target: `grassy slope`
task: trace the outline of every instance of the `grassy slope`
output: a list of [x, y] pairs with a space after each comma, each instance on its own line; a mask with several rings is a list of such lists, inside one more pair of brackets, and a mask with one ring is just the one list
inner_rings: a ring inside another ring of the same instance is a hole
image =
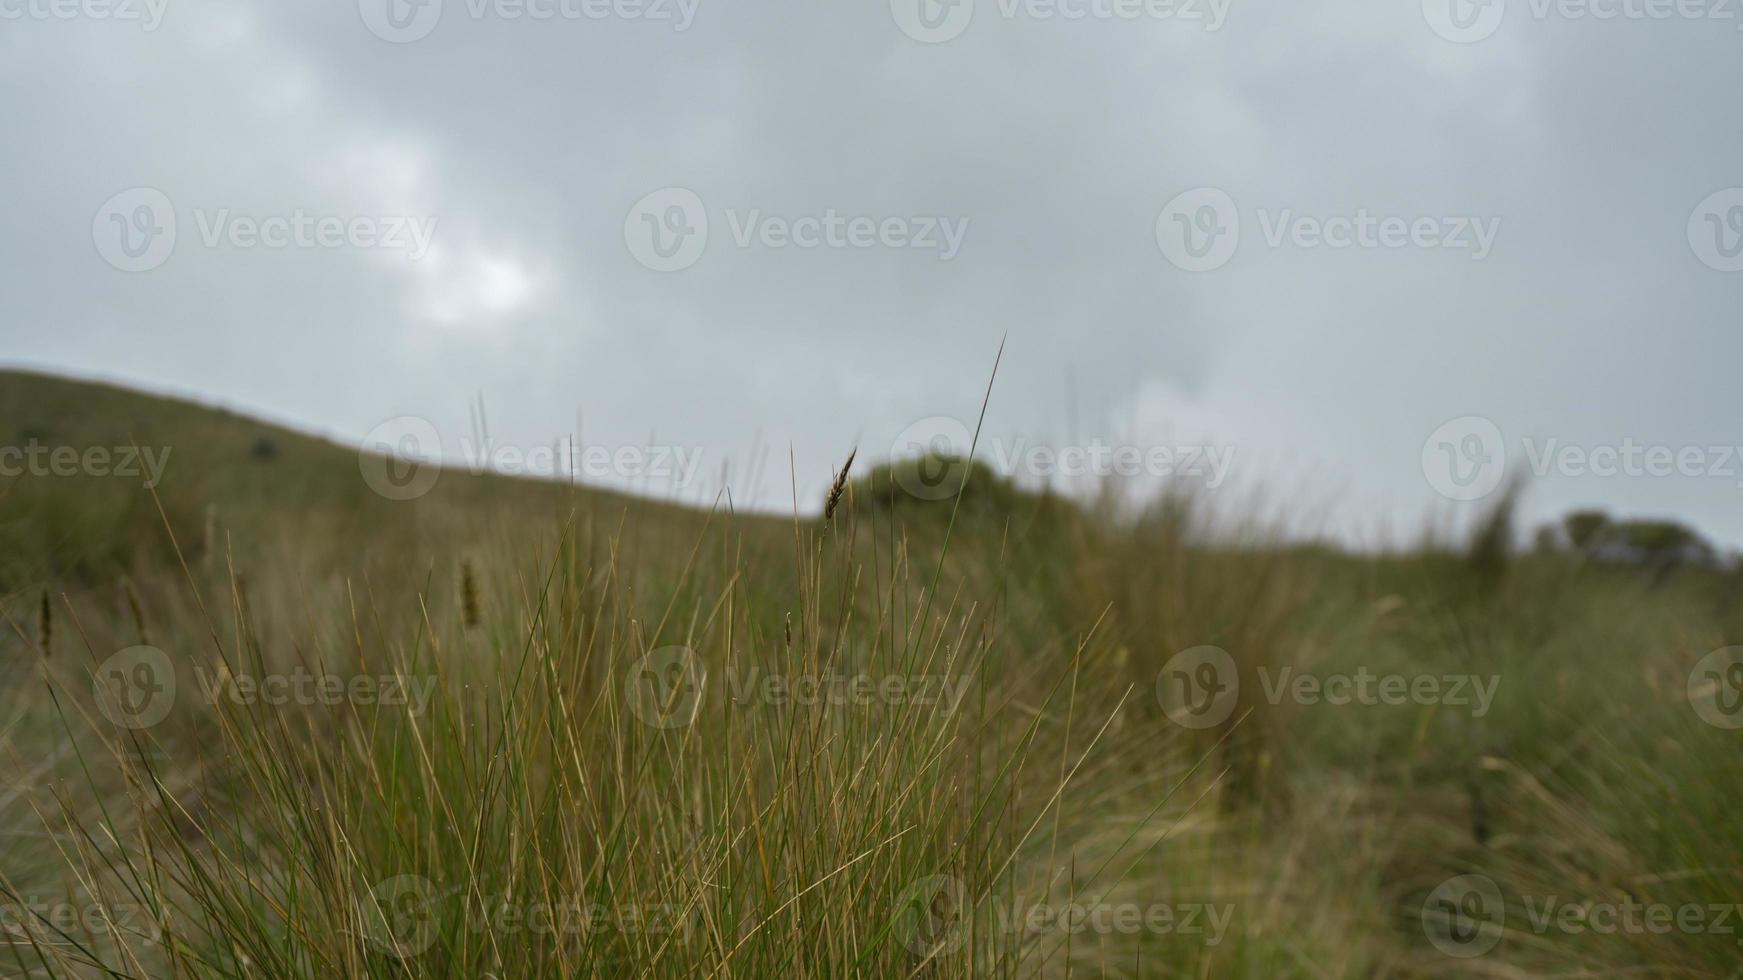
[[[183, 553], [197, 557], [224, 544], [209, 532], [236, 531], [260, 542], [277, 538], [303, 547], [332, 543], [346, 562], [356, 556], [355, 535], [406, 531], [457, 509], [480, 511], [479, 519], [493, 519], [526, 508], [539, 515], [564, 513], [578, 505], [687, 529], [692, 523], [681, 508], [600, 490], [448, 471], [429, 495], [411, 502], [389, 502], [372, 493], [360, 478], [356, 449], [223, 410], [121, 388], [17, 371], [0, 371], [0, 445], [70, 446], [77, 449], [137, 445], [168, 453], [165, 477], [157, 489]], [[51, 477], [13, 481], [6, 487], [7, 520], [0, 524], [1, 586], [52, 579], [102, 579], [139, 555], [161, 559], [168, 536], [152, 532], [164, 523], [137, 480]], [[256, 458], [256, 443], [270, 443], [272, 458]], [[25, 516], [50, 518], [32, 527]]]
[[[0, 974], [98, 975], [92, 961], [133, 976], [719, 975], [1520, 976], [1550, 971], [1718, 978], [1738, 962], [1734, 936], [1531, 927], [1533, 902], [1728, 902], [1743, 894], [1743, 824], [1731, 803], [1743, 769], [1737, 734], [1699, 723], [1683, 690], [1692, 663], [1742, 630], [1732, 582], [1688, 575], [1663, 585], [1549, 556], [1478, 569], [1450, 553], [1381, 559], [1267, 546], [1190, 547], [1196, 502], [1174, 500], [1126, 519], [1018, 497], [966, 510], [945, 553], [947, 510], [852, 501], [834, 525], [699, 512], [577, 488], [449, 472], [419, 501], [386, 502], [362, 486], [354, 452], [230, 414], [104, 386], [0, 373], [0, 443], [173, 446], [160, 497], [186, 570], [149, 495], [124, 479], [24, 477], [0, 486], [0, 667], [20, 681], [0, 704], [0, 764], [21, 775], [0, 794], [0, 819], [23, 829], [0, 841], [0, 881], [17, 906], [59, 902], [141, 910], [148, 929], [22, 916]], [[1495, 707], [1269, 704], [1259, 670], [1499, 676]], [[299, 666], [316, 673], [427, 678], [435, 691], [423, 711], [354, 703], [269, 707], [199, 696], [209, 678], [286, 672]], [[998, 909], [1064, 900], [1230, 907], [1229, 934], [997, 929]], [[961, 705], [794, 706], [734, 689], [727, 678], [943, 674], [968, 685]], [[1242, 669], [1240, 709], [1225, 725], [1197, 733], [1170, 724], [1154, 696], [1157, 671], [1179, 649], [1224, 646]], [[1484, 957], [1451, 959], [1428, 942], [1419, 910], [1437, 882], [1468, 871], [1492, 877], [1507, 903], [1505, 939]], [[172, 714], [144, 731], [118, 728], [98, 710], [90, 674], [114, 652], [143, 642], [165, 652], [179, 687]], [[675, 647], [708, 683], [690, 724], [656, 729], [637, 720], [644, 655]], [[657, 909], [685, 923], [674, 931], [605, 918], [555, 936], [502, 913], [567, 901], [597, 910]], [[933, 881], [960, 882], [962, 902], [931, 906], [942, 942], [926, 949], [900, 902]], [[250, 451], [264, 433], [277, 449], [268, 461]]]

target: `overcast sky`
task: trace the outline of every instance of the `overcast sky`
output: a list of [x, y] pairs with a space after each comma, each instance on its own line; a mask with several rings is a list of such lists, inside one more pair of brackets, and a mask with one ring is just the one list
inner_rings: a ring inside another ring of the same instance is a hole
[[[482, 396], [496, 444], [530, 451], [577, 432], [586, 446], [678, 446], [697, 465], [680, 496], [711, 496], [724, 460], [739, 504], [789, 508], [788, 447], [804, 509], [851, 446], [869, 461], [972, 425], [1000, 339], [1009, 335], [982, 442], [1026, 480], [1048, 479], [1045, 447], [1133, 447], [1087, 466], [1192, 467], [1229, 502], [1261, 489], [1315, 529], [1360, 543], [1408, 536], [1431, 514], [1466, 515], [1505, 471], [1531, 473], [1532, 517], [1586, 505], [1687, 519], [1728, 544], [1743, 544], [1743, 451], [1743, 365], [1743, 63], [1743, 4], [1732, 0], [1490, 0], [1348, 0], [1313, 5], [1212, 0], [875, 0], [851, 4], [606, 0], [0, 0], [0, 210], [0, 354], [7, 362], [130, 381], [284, 419], [351, 443], [402, 415], [429, 420], [450, 459], [468, 452], [469, 406]], [[653, 454], [588, 474], [671, 493]]]

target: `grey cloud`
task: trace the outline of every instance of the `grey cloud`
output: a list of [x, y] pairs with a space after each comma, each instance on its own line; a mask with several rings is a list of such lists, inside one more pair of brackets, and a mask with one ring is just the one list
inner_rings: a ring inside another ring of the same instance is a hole
[[[1000, 337], [1010, 338], [988, 430], [1032, 439], [1204, 431], [1236, 445], [1235, 477], [1263, 484], [1312, 468], [1346, 538], [1446, 507], [1419, 471], [1423, 438], [1448, 417], [1486, 415], [1517, 440], [1736, 442], [1735, 310], [1743, 280], [1702, 266], [1685, 239], [1689, 211], [1709, 192], [1743, 184], [1743, 133], [1731, 124], [1743, 36], [1724, 24], [1536, 21], [1519, 0], [1493, 38], [1463, 46], [1434, 36], [1416, 4], [1232, 5], [1220, 31], [1184, 22], [1008, 19], [982, 0], [968, 29], [947, 44], [918, 44], [898, 30], [887, 5], [700, 4], [687, 30], [648, 20], [471, 18], [465, 0], [450, 0], [427, 38], [397, 45], [370, 34], [355, 6], [173, 0], [155, 31], [124, 23], [12, 21], [0, 36], [6, 225], [0, 237], [0, 337], [10, 358], [206, 393], [350, 435], [406, 413], [464, 433], [468, 399], [482, 392], [498, 439], [538, 446], [577, 427], [591, 441], [706, 446], [705, 472], [764, 447], [772, 470], [748, 503], [787, 506], [786, 447], [794, 447], [804, 503], [855, 441], [874, 456], [914, 420], [940, 414], [972, 419]], [[429, 255], [416, 261], [384, 250], [204, 247], [196, 210], [279, 216], [299, 208], [321, 215], [397, 215], [437, 221]], [[1493, 254], [1480, 262], [1434, 251], [1269, 247], [1258, 208], [1326, 219], [1357, 213], [1499, 220]], [[728, 208], [794, 219], [822, 214], [967, 218], [959, 253], [947, 261], [918, 249], [737, 247], [726, 223]], [[1680, 515], [1731, 542], [1743, 542], [1732, 481], [1548, 479], [1529, 498], [1539, 517], [1585, 503]], [[1220, 186], [1239, 204], [1243, 243], [1226, 267], [1195, 275], [1170, 266], [1155, 241], [1157, 211], [1180, 191]], [[92, 214], [118, 190], [155, 186], [176, 203], [177, 250], [159, 269], [123, 274], [93, 249]], [[623, 238], [630, 206], [668, 185], [695, 191], [711, 214], [708, 248], [691, 268], [665, 274], [639, 266]]]

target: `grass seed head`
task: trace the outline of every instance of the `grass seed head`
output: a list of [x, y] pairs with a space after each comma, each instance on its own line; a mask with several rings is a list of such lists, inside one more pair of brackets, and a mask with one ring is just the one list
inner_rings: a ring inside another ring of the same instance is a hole
[[848, 476], [857, 453], [857, 447], [851, 452], [836, 475], [826, 498], [824, 517], [825, 524], [831, 521], [847, 488], [848, 482]]
[[476, 572], [469, 558], [461, 561], [461, 601], [463, 620], [466, 629], [470, 630], [478, 627], [481, 621], [480, 606]]
[[38, 621], [38, 645], [45, 656], [49, 654], [51, 650], [53, 637], [53, 620], [52, 605], [49, 592], [45, 589], [41, 592]]

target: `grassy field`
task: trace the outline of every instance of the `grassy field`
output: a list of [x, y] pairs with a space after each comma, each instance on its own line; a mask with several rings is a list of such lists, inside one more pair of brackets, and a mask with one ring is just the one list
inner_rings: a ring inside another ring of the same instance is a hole
[[[827, 520], [692, 509], [569, 485], [447, 471], [416, 500], [372, 493], [358, 452], [242, 417], [101, 385], [0, 373], [0, 447], [73, 447], [80, 463], [0, 475], [0, 665], [0, 976], [81, 977], [1452, 977], [1737, 977], [1743, 964], [1743, 733], [1735, 665], [1715, 651], [1743, 638], [1743, 579], [1710, 570], [1652, 576], [1567, 555], [1447, 542], [1408, 554], [1362, 555], [1281, 543], [1263, 525], [1212, 534], [1204, 496], [1170, 495], [1139, 508], [1026, 494], [979, 469], [946, 500], [916, 500], [896, 474], [859, 463]], [[163, 465], [155, 484], [85, 450], [138, 445]]]

